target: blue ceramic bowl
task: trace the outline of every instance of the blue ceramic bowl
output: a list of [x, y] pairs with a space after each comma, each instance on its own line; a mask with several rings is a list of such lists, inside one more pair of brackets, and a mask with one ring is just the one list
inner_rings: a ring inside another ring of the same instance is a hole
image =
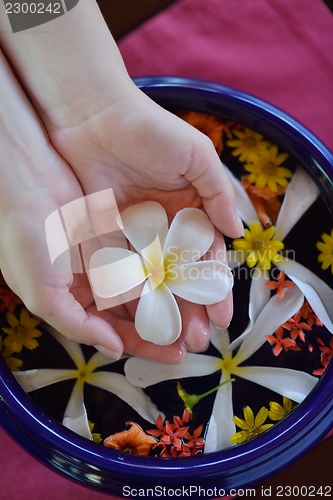
[[[209, 497], [222, 496], [237, 489], [252, 486], [268, 478], [297, 459], [325, 436], [332, 427], [333, 415], [333, 364], [331, 364], [308, 397], [283, 421], [255, 439], [238, 446], [220, 452], [183, 459], [156, 459], [123, 454], [103, 447], [78, 436], [48, 415], [22, 390], [0, 355], [0, 423], [19, 444], [44, 464], [68, 477], [97, 490], [120, 496], [134, 496], [136, 491], [130, 489], [153, 488], [156, 497], [161, 496], [162, 489], [191, 488], [191, 498], [203, 498], [203, 494], [199, 494], [199, 487], [207, 489]], [[263, 134], [266, 138], [276, 142], [315, 178], [328, 205], [333, 201], [333, 156], [316, 137], [292, 118], [269, 104], [237, 90], [208, 82], [179, 78], [156, 77], [136, 79], [136, 84], [156, 102], [168, 109], [189, 109], [213, 114], [238, 122]], [[182, 496], [187, 495], [179, 490], [174, 494]]]

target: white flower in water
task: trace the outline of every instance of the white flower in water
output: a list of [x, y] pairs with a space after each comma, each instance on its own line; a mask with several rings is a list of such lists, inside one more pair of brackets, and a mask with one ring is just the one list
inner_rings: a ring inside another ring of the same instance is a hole
[[114, 394], [123, 400], [149, 422], [154, 423], [160, 413], [147, 395], [139, 388], [134, 386], [121, 374], [103, 371], [95, 371], [96, 369], [115, 362], [98, 351], [86, 362], [80, 345], [67, 339], [57, 331], [49, 327], [50, 332], [66, 350], [76, 366], [72, 369], [35, 369], [12, 373], [25, 391], [29, 392], [66, 380], [72, 379], [76, 380], [73, 390], [64, 413], [63, 425], [82, 436], [92, 440], [92, 436], [84, 402], [84, 387], [85, 383], [98, 387]]
[[[168, 365], [132, 357], [125, 362], [125, 373], [130, 382], [144, 388], [166, 380], [205, 376], [221, 370], [221, 383], [230, 379], [232, 375], [243, 378], [267, 388], [298, 403], [302, 402], [317, 383], [317, 378], [304, 372], [284, 368], [260, 366], [240, 366], [258, 350], [266, 341], [266, 334], [272, 333], [284, 322], [294, 315], [302, 306], [304, 297], [298, 288], [294, 287], [286, 291], [282, 300], [276, 295], [271, 298], [258, 316], [251, 330], [239, 345], [238, 339], [230, 344], [228, 330], [219, 330], [212, 326], [211, 331], [211, 342], [220, 351], [222, 358], [203, 354], [187, 353], [183, 362], [178, 365]], [[213, 452], [231, 446], [230, 436], [235, 433], [235, 426], [232, 420], [234, 415], [232, 400], [232, 382], [219, 388], [217, 392], [206, 438], [205, 452]], [[239, 349], [234, 356], [233, 353], [238, 345]]]
[[[293, 227], [318, 197], [319, 191], [316, 185], [304, 170], [298, 168], [293, 176], [291, 181], [286, 189], [284, 199], [277, 219], [275, 228], [263, 229], [254, 207], [240, 181], [228, 170], [228, 174], [236, 193], [236, 207], [239, 214], [250, 229], [245, 235], [248, 239], [236, 244], [238, 249], [229, 251], [228, 256], [229, 265], [234, 268], [246, 261], [251, 268], [257, 257], [258, 273], [255, 273], [251, 284], [249, 316], [250, 320], [248, 329], [250, 329], [257, 316], [270, 298], [270, 290], [263, 285], [268, 278], [266, 269], [270, 267], [262, 263], [266, 260], [271, 261], [295, 283], [306, 297], [313, 310], [329, 331], [333, 334], [333, 290], [322, 280], [311, 271], [294, 260], [274, 254], [275, 247], [282, 242]], [[309, 241], [305, 240], [303, 245], [309, 245]], [[260, 253], [260, 246], [263, 248], [262, 257]], [[270, 249], [270, 243], [274, 245]]]
[[180, 335], [182, 326], [181, 317], [174, 294], [186, 300], [197, 304], [210, 305], [224, 300], [233, 286], [233, 276], [228, 266], [216, 260], [198, 260], [206, 254], [214, 241], [214, 227], [204, 212], [198, 209], [186, 208], [177, 213], [168, 231], [168, 222], [166, 213], [162, 206], [155, 202], [145, 202], [128, 208], [121, 214], [122, 230], [137, 253], [122, 248], [104, 248], [94, 253], [91, 260], [89, 274], [92, 286], [97, 296], [104, 298], [114, 297], [125, 293], [141, 284], [142, 288], [136, 297], [140, 297], [135, 317], [135, 327], [142, 338], [155, 344], [168, 345], [175, 341]]

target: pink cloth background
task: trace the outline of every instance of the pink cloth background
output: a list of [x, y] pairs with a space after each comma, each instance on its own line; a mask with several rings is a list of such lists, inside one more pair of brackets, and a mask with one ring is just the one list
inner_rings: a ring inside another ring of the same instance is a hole
[[[277, 106], [297, 119], [318, 136], [333, 151], [333, 16], [321, 0], [180, 0], [128, 36], [119, 45], [131, 76], [156, 75], [173, 75], [203, 78], [232, 86], [255, 95]], [[66, 479], [42, 466], [8, 438], [4, 432], [0, 430], [0, 465], [1, 469], [0, 500], [90, 500], [110, 499], [114, 497], [89, 490]]]
[[333, 151], [333, 15], [321, 0], [181, 0], [147, 22], [144, 26], [128, 35], [119, 45], [131, 77], [153, 75], [172, 75], [203, 78], [235, 87], [248, 92], [269, 102], [290, 114], [317, 135], [329, 148]]

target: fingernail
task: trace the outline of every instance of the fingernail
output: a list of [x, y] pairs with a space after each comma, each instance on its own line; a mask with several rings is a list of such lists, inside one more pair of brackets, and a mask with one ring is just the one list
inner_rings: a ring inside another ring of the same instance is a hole
[[95, 345], [95, 347], [98, 351], [115, 360], [119, 360], [121, 357], [122, 356], [122, 352], [119, 352], [112, 350], [111, 349], [101, 345]]
[[238, 214], [237, 213], [236, 226], [237, 232], [239, 233], [239, 237], [245, 236], [244, 235], [244, 226], [242, 220]]

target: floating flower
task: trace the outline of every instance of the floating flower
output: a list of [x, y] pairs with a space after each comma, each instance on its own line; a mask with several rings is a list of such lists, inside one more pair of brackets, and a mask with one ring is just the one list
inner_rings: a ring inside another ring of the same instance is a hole
[[94, 432], [93, 432], [95, 425], [95, 424], [88, 420], [89, 429], [90, 429], [92, 437], [92, 440], [98, 444], [102, 442], [102, 439], [101, 434]]
[[11, 371], [16, 371], [20, 369], [23, 363], [24, 362], [20, 359], [11, 355], [16, 351], [13, 351], [11, 347], [7, 347], [3, 348], [3, 340], [1, 336], [0, 337], [0, 352]]
[[[177, 365], [168, 365], [132, 357], [125, 362], [125, 373], [130, 382], [144, 388], [166, 380], [206, 376], [221, 370], [221, 383], [229, 380], [234, 375], [258, 384], [279, 394], [288, 396], [295, 401], [300, 402], [308, 395], [318, 381], [315, 377], [304, 372], [284, 368], [260, 366], [240, 366], [265, 343], [267, 332], [274, 332], [282, 322], [289, 318], [299, 310], [303, 302], [303, 296], [298, 288], [294, 287], [286, 291], [283, 299], [279, 299], [276, 295], [271, 298], [257, 318], [251, 330], [242, 335], [230, 344], [228, 331], [218, 329], [211, 324], [211, 342], [220, 353], [222, 357], [201, 354], [187, 353], [183, 362]], [[233, 384], [225, 384], [217, 390], [209, 426], [206, 437], [205, 452], [212, 452], [230, 446], [230, 435], [235, 434], [235, 427], [233, 421], [232, 388]]]
[[282, 153], [278, 154], [278, 149], [276, 145], [273, 145], [266, 149], [262, 149], [257, 155], [251, 154], [248, 159], [249, 163], [244, 165], [245, 170], [249, 172], [248, 181], [260, 188], [266, 186], [270, 189], [273, 193], [277, 191], [279, 185], [285, 188], [289, 185], [287, 179], [292, 177], [293, 173], [289, 169], [279, 166], [290, 156], [286, 153]]
[[293, 340], [295, 340], [299, 337], [304, 343], [305, 341], [305, 335], [304, 330], [309, 331], [313, 329], [306, 323], [302, 322], [300, 322], [301, 315], [301, 311], [299, 311], [294, 317], [289, 319], [287, 322], [282, 325], [283, 327], [284, 328], [290, 331], [290, 335]]
[[109, 365], [115, 361], [98, 351], [86, 362], [80, 345], [69, 340], [52, 328], [48, 327], [49, 331], [54, 337], [65, 349], [75, 364], [75, 369], [36, 369], [18, 372], [14, 372], [15, 377], [26, 392], [30, 392], [55, 383], [72, 379], [76, 381], [64, 414], [63, 425], [86, 438], [92, 440], [92, 435], [84, 402], [84, 387], [86, 383], [105, 390], [116, 395], [137, 411], [144, 418], [150, 422], [154, 422], [159, 412], [148, 396], [140, 389], [130, 384], [124, 375], [105, 371], [94, 371], [98, 368]]
[[130, 426], [130, 429], [112, 435], [106, 438], [103, 442], [104, 446], [113, 448], [119, 451], [126, 453], [135, 455], [148, 456], [152, 448], [156, 446], [157, 442], [153, 437], [144, 432], [140, 426], [134, 422], [128, 422], [126, 426]]
[[268, 271], [271, 267], [271, 262], [276, 263], [281, 259], [281, 255], [278, 252], [284, 248], [284, 244], [281, 241], [274, 239], [276, 230], [272, 225], [270, 228], [263, 230], [260, 223], [255, 221], [250, 224], [250, 229], [245, 229], [244, 233], [244, 237], [233, 240], [233, 247], [236, 251], [239, 250], [245, 254], [246, 254], [246, 264], [252, 269], [258, 262], [262, 269], [267, 269]]
[[[315, 314], [328, 330], [333, 334], [333, 290], [314, 273], [294, 260], [282, 255], [280, 260], [274, 263], [280, 270], [285, 272], [288, 276], [304, 294]], [[317, 198], [319, 194], [319, 190], [312, 180], [304, 170], [297, 168], [292, 179], [285, 192], [285, 196], [276, 223], [275, 239], [282, 241], [301, 217]], [[256, 278], [252, 280], [250, 292], [249, 329], [263, 307], [269, 299], [268, 289], [263, 285], [268, 279], [267, 274], [258, 272]], [[229, 178], [235, 189], [237, 210], [242, 219], [249, 227], [253, 221], [259, 221], [254, 207], [239, 180], [227, 169]], [[246, 261], [246, 253], [232, 250], [228, 252], [229, 265], [235, 268]], [[305, 239], [304, 244], [309, 244]]]
[[269, 227], [276, 223], [277, 216], [281, 206], [281, 201], [279, 197], [283, 195], [286, 190], [279, 185], [276, 192], [273, 192], [266, 186], [259, 188], [249, 183], [248, 176], [244, 176], [241, 178], [241, 182], [255, 208], [259, 219], [265, 228]]
[[282, 420], [284, 418], [292, 411], [295, 406], [292, 401], [288, 398], [284, 396], [283, 397], [283, 406], [276, 402], [270, 402], [269, 405], [270, 410], [269, 411], [268, 416], [271, 420], [276, 421]]
[[230, 438], [231, 443], [235, 444], [239, 444], [251, 439], [261, 434], [273, 426], [275, 424], [264, 424], [268, 416], [268, 411], [266, 407], [262, 407], [259, 411], [255, 418], [252, 409], [247, 405], [243, 410], [244, 416], [244, 420], [236, 416], [232, 419], [235, 424], [242, 430], [232, 435]]
[[323, 326], [323, 324], [315, 314], [307, 300], [306, 299], [301, 309], [301, 316], [305, 319], [308, 324], [308, 325], [312, 327], [314, 325], [319, 326]]
[[41, 331], [35, 328], [40, 322], [35, 318], [30, 316], [28, 311], [24, 308], [22, 308], [19, 320], [12, 312], [8, 311], [6, 315], [10, 328], [1, 328], [7, 335], [3, 342], [6, 347], [10, 347], [13, 352], [19, 352], [22, 350], [23, 346], [30, 350], [35, 349], [39, 345], [36, 339], [42, 335]]
[[236, 148], [232, 152], [232, 156], [239, 156], [239, 160], [242, 162], [245, 162], [249, 160], [250, 155], [254, 154], [256, 155], [267, 148], [270, 144], [269, 142], [264, 140], [262, 135], [246, 127], [244, 131], [234, 129], [233, 132], [237, 139], [230, 140], [226, 143], [228, 147]]
[[156, 422], [156, 429], [152, 429], [146, 432], [156, 437], [158, 441], [157, 446], [162, 449], [159, 457], [163, 458], [178, 457], [186, 457], [194, 455], [204, 449], [204, 440], [201, 436], [203, 429], [203, 425], [198, 426], [193, 432], [192, 435], [189, 431], [189, 426], [187, 425], [190, 419], [190, 414], [188, 410], [184, 410], [182, 417], [174, 416], [172, 424], [167, 419], [164, 423], [160, 414]]
[[92, 256], [89, 274], [95, 292], [99, 297], [108, 298], [122, 294], [142, 284], [143, 286], [135, 317], [135, 326], [140, 336], [145, 340], [162, 345], [171, 344], [180, 336], [182, 326], [181, 317], [178, 306], [173, 294], [194, 303], [206, 305], [217, 303], [225, 299], [233, 285], [233, 277], [229, 268], [224, 264], [215, 260], [198, 261], [212, 245], [214, 237], [214, 227], [204, 212], [198, 209], [186, 208], [177, 213], [169, 229], [166, 212], [161, 205], [155, 202], [146, 202], [127, 208], [121, 215], [123, 225], [122, 230], [132, 245], [139, 253], [119, 248], [104, 248], [98, 251]]
[[278, 356], [281, 352], [282, 350], [286, 351], [291, 350], [299, 350], [297, 347], [295, 340], [288, 338], [283, 338], [283, 327], [281, 326], [275, 331], [275, 336], [273, 335], [266, 335], [266, 338], [268, 342], [272, 345], [274, 345], [273, 352], [275, 356]]
[[295, 286], [295, 285], [292, 281], [288, 280], [285, 279], [285, 273], [286, 272], [282, 271], [278, 274], [276, 281], [269, 281], [264, 285], [267, 286], [271, 291], [276, 290], [277, 294], [277, 295], [281, 300], [283, 297], [286, 289], [290, 288]]
[[324, 233], [320, 236], [324, 242], [317, 242], [316, 247], [321, 252], [318, 257], [318, 262], [322, 263], [321, 267], [325, 270], [331, 266], [331, 271], [333, 275], [333, 228], [330, 234]]

